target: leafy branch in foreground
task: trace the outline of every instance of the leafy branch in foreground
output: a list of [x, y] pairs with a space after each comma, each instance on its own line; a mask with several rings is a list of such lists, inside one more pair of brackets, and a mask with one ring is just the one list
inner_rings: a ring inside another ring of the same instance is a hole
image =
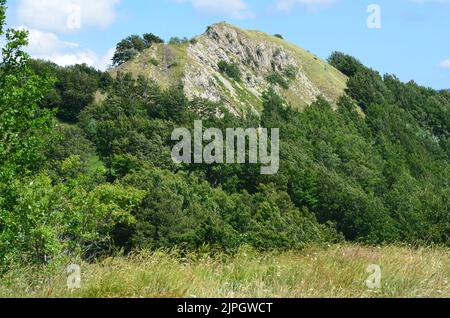
[[[16, 176], [25, 174], [41, 159], [41, 151], [44, 146], [44, 135], [49, 132], [53, 124], [52, 115], [50, 111], [39, 109], [38, 104], [41, 98], [49, 91], [53, 84], [54, 79], [33, 75], [29, 67], [29, 56], [21, 49], [28, 43], [27, 39], [28, 33], [23, 30], [17, 30], [7, 29], [6, 34], [6, 44], [2, 49], [2, 62], [0, 66], [0, 170], [0, 182], [7, 182]], [[4, 0], [0, 5], [1, 10], [0, 23], [0, 33], [4, 28]]]

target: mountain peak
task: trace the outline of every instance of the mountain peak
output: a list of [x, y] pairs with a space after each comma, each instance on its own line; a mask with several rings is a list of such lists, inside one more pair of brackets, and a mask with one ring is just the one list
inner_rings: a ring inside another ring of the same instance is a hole
[[294, 106], [301, 108], [311, 104], [320, 94], [333, 103], [343, 94], [347, 79], [342, 73], [312, 54], [279, 37], [256, 31], [244, 30], [225, 22], [221, 22], [209, 26], [204, 34], [198, 36], [186, 43], [166, 44], [155, 45], [145, 51], [133, 60], [124, 64], [111, 72], [128, 71], [135, 75], [143, 75], [154, 80], [164, 87], [182, 83], [186, 94], [189, 98], [201, 97], [217, 102], [221, 101], [232, 111], [237, 114], [250, 109], [260, 113], [262, 104], [261, 94], [271, 86]]

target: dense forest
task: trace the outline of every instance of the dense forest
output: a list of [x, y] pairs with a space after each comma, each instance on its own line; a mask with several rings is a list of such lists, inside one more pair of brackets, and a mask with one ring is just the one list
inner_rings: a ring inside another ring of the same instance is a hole
[[[259, 116], [253, 113], [233, 115], [222, 104], [200, 99], [188, 100], [180, 86], [163, 89], [152, 81], [123, 74], [114, 77], [84, 65], [61, 67], [46, 61], [33, 60], [22, 50], [27, 41], [27, 32], [4, 29], [5, 0], [0, 0], [0, 34], [7, 33], [0, 70], [0, 270], [4, 271], [14, 264], [45, 264], [57, 261], [59, 257], [81, 256], [87, 260], [123, 251], [177, 247], [189, 250], [205, 247], [232, 252], [240, 246], [248, 245], [261, 250], [285, 250], [300, 249], [310, 243], [360, 242], [367, 244], [407, 243], [417, 245], [450, 245], [450, 92], [422, 87], [413, 82], [404, 83], [391, 74], [383, 76], [348, 55], [334, 52], [328, 62], [349, 77], [346, 93], [335, 106], [321, 98], [301, 112], [270, 89], [263, 96], [264, 111]], [[195, 119], [203, 119], [204, 128], [251, 127], [281, 128], [280, 172], [271, 176], [261, 175], [259, 165], [175, 165], [171, 158], [171, 132], [178, 127], [192, 127]], [[131, 38], [121, 43], [130, 56], [136, 53]], [[151, 34], [137, 42], [161, 41]], [[116, 55], [116, 64], [127, 57]]]

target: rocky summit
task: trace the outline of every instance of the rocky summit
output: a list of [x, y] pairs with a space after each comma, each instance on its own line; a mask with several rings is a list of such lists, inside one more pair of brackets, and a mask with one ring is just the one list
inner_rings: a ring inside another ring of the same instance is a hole
[[135, 76], [142, 76], [152, 79], [163, 87], [182, 84], [187, 97], [192, 99], [198, 97], [217, 102], [223, 102], [235, 115], [250, 111], [261, 112], [261, 95], [271, 86], [295, 107], [302, 108], [314, 101], [319, 95], [334, 103], [343, 94], [347, 80], [346, 76], [330, 65], [307, 51], [286, 41], [279, 36], [272, 36], [262, 32], [244, 30], [226, 23], [218, 23], [207, 28], [205, 33], [182, 43], [157, 44], [140, 53], [137, 57], [112, 70], [113, 76], [119, 72], [129, 72]]

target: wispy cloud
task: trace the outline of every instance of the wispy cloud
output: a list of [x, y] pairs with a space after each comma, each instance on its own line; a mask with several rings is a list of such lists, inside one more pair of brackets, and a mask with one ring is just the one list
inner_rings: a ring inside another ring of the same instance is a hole
[[[17, 15], [19, 23], [23, 24], [29, 27], [47, 31], [59, 32], [67, 32], [82, 28], [93, 27], [107, 28], [116, 20], [116, 8], [121, 0], [24, 0], [19, 0]], [[74, 26], [70, 23], [78, 23], [79, 25]]]
[[111, 64], [111, 59], [115, 49], [110, 49], [105, 55], [99, 55], [91, 50], [82, 47], [77, 43], [62, 41], [56, 34], [49, 32], [45, 32], [35, 29], [31, 29], [22, 26], [18, 28], [28, 30], [29, 34], [28, 39], [29, 43], [26, 50], [33, 58], [47, 60], [51, 61], [61, 66], [64, 66], [78, 64], [85, 64], [104, 70]]
[[441, 68], [448, 69], [450, 69], [450, 59], [445, 59], [447, 60], [444, 60], [439, 64]]
[[337, 3], [339, 0], [277, 0], [275, 5], [278, 10], [285, 12], [289, 12], [296, 7], [300, 7], [308, 11], [317, 11], [331, 6]]
[[249, 9], [248, 4], [243, 0], [174, 0], [175, 2], [182, 3], [190, 3], [197, 11], [209, 14], [218, 15], [239, 19], [252, 18], [256, 15]]

